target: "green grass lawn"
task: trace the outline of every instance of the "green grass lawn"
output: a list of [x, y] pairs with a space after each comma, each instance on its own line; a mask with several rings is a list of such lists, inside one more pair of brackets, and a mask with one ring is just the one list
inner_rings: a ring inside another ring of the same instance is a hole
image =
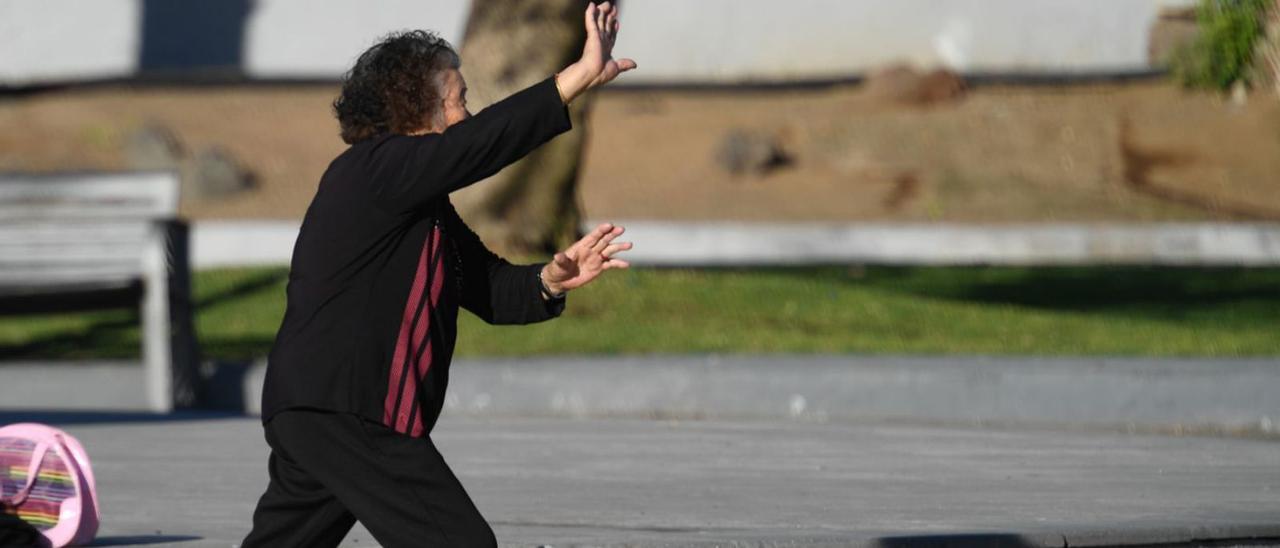
[[[644, 269], [611, 272], [596, 284], [572, 293], [564, 317], [534, 326], [488, 326], [462, 311], [458, 351], [460, 355], [695, 353], [780, 353], [955, 354], [1187, 356], [1280, 356], [1280, 269], [1031, 268], [830, 268], [670, 270]], [[206, 357], [245, 358], [267, 354], [284, 309], [285, 269], [234, 269], [198, 273], [193, 283], [198, 307], [197, 328]], [[49, 315], [0, 315], [0, 358], [135, 357], [139, 353], [137, 312], [123, 310]]]

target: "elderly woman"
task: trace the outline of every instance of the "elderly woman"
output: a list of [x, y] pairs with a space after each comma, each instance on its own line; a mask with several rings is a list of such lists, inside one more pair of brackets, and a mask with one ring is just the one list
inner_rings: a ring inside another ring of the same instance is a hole
[[604, 223], [545, 264], [513, 265], [489, 251], [452, 208], [449, 193], [487, 177], [571, 127], [565, 106], [579, 95], [636, 66], [630, 59], [613, 60], [611, 53], [619, 27], [615, 8], [608, 3], [585, 8], [587, 39], [580, 59], [560, 72], [472, 116], [466, 109], [466, 85], [459, 71], [460, 59], [448, 43], [429, 32], [415, 31], [391, 35], [358, 57], [334, 106], [348, 148], [331, 163], [306, 214], [294, 252], [287, 292], [287, 310], [269, 359], [262, 404], [265, 437], [270, 447], [269, 483], [256, 508], [252, 529], [242, 546], [336, 546], [358, 519], [383, 546], [495, 546], [495, 535], [428, 437], [443, 405], [460, 306], [493, 324], [523, 324], [553, 319], [565, 308], [565, 293], [589, 283], [606, 270], [629, 266], [614, 255], [632, 246], [614, 241], [624, 228]]

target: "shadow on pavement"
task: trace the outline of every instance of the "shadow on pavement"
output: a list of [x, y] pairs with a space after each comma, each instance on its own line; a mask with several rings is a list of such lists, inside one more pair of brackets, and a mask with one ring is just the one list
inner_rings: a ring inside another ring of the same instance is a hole
[[111, 411], [77, 411], [0, 409], [0, 425], [27, 422], [39, 423], [59, 426], [119, 423], [151, 423], [237, 419], [247, 417], [243, 413], [195, 410], [160, 414], [145, 412]]
[[[143, 286], [137, 283], [121, 288], [52, 294], [0, 296], [0, 320], [17, 321], [23, 317], [35, 315], [47, 318], [51, 314], [82, 313], [82, 324], [74, 322], [66, 325], [51, 324], [46, 328], [36, 329], [16, 341], [0, 344], [0, 360], [25, 359], [118, 359], [137, 360], [140, 356], [138, 301]], [[246, 299], [263, 292], [281, 291], [288, 278], [287, 267], [260, 271], [220, 273], [202, 276], [192, 282], [201, 286], [191, 302], [197, 312]], [[205, 355], [226, 358], [246, 359], [266, 355], [274, 341], [274, 332], [268, 336], [260, 337], [245, 335], [201, 337], [200, 342]]]
[[1239, 321], [1257, 321], [1259, 317], [1275, 319], [1275, 306], [1280, 305], [1280, 294], [1274, 290], [1280, 278], [1280, 269], [1232, 267], [1222, 268], [1098, 266], [1094, 267], [961, 267], [939, 268], [913, 267], [871, 267], [855, 273], [845, 272], [815, 271], [812, 276], [838, 276], [846, 282], [896, 292], [955, 301], [1019, 306], [1039, 309], [1084, 312], [1118, 313], [1145, 318], [1179, 318], [1187, 315], [1187, 310], [1202, 310], [1216, 307], [1248, 305], [1251, 309]]
[[1035, 545], [1015, 534], [959, 534], [947, 535], [936, 535], [884, 537], [878, 539], [878, 546], [885, 548], [1030, 548]]
[[39, 546], [41, 535], [33, 526], [6, 512], [0, 512], [0, 546], [11, 547]]
[[191, 541], [202, 540], [202, 537], [189, 535], [138, 535], [136, 536], [109, 536], [96, 538], [89, 546], [129, 546], [170, 543], [187, 542]]
[[[35, 528], [11, 515], [5, 514], [0, 514], [0, 545], [9, 548], [32, 547], [38, 547], [47, 545], [40, 533]], [[202, 537], [190, 535], [157, 535], [103, 536], [95, 538], [88, 546], [130, 546], [173, 543], [201, 540]]]

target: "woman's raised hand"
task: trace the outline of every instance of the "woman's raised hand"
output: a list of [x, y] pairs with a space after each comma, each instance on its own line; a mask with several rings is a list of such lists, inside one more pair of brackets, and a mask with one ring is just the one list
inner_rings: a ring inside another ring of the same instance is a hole
[[590, 2], [584, 14], [587, 36], [582, 57], [583, 62], [588, 63], [598, 75], [588, 88], [605, 84], [617, 77], [622, 72], [636, 68], [635, 62], [630, 59], [614, 60], [612, 54], [620, 26], [617, 7], [610, 2], [606, 2], [598, 6]]
[[584, 14], [584, 22], [586, 29], [586, 39], [580, 59], [556, 75], [562, 98], [566, 104], [585, 91], [610, 82], [623, 72], [636, 68], [636, 63], [630, 59], [614, 59], [612, 53], [620, 27], [617, 7], [610, 2], [605, 2], [599, 5], [589, 2]]
[[553, 259], [544, 266], [541, 274], [542, 280], [548, 289], [554, 293], [560, 293], [583, 286], [597, 278], [603, 271], [618, 268], [624, 269], [630, 266], [629, 262], [614, 257], [618, 253], [632, 249], [633, 245], [629, 242], [613, 242], [625, 231], [624, 227], [607, 223], [603, 223], [562, 252], [556, 253]]

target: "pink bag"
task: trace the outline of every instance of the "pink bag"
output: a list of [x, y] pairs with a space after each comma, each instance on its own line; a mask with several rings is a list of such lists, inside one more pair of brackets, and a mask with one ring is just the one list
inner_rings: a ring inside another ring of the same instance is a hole
[[39, 424], [24, 423], [0, 427], [0, 512], [15, 515], [41, 533], [50, 545], [56, 547], [89, 543], [94, 538], [100, 521], [94, 477], [87, 454], [75, 438], [59, 429]]

